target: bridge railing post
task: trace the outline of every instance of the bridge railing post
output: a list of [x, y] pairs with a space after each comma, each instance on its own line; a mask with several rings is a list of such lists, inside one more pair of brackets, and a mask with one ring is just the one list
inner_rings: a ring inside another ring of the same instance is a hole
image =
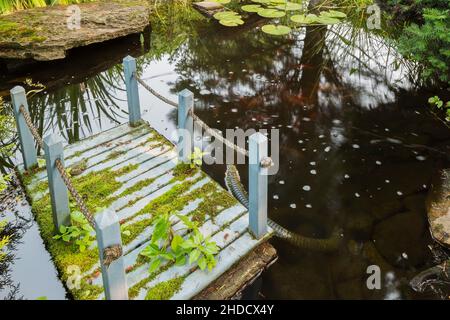
[[255, 133], [249, 137], [249, 228], [252, 234], [259, 239], [267, 233], [267, 222], [268, 216], [267, 212], [268, 204], [268, 181], [267, 168], [262, 167], [262, 161], [268, 157], [268, 141], [267, 137], [260, 133]]
[[123, 59], [124, 75], [127, 94], [127, 98], [129, 115], [129, 122], [131, 126], [136, 126], [140, 124], [141, 118], [140, 102], [139, 95], [138, 84], [135, 73], [136, 73], [136, 59], [130, 56], [128, 56]]
[[10, 90], [10, 91], [14, 114], [16, 122], [22, 154], [24, 165], [25, 171], [34, 167], [38, 164], [37, 157], [37, 151], [35, 142], [31, 132], [27, 125], [23, 114], [19, 110], [22, 105], [28, 113], [28, 105], [26, 96], [26, 92], [24, 88], [20, 86], [17, 86]]
[[191, 155], [193, 151], [194, 129], [194, 123], [192, 115], [194, 111], [194, 94], [190, 91], [187, 88], [178, 93], [178, 131], [179, 135], [177, 144], [178, 158], [184, 163], [191, 163]]
[[56, 230], [59, 230], [62, 225], [67, 226], [71, 225], [68, 189], [63, 180], [56, 166], [56, 160], [59, 159], [64, 164], [63, 141], [61, 138], [55, 134], [51, 134], [44, 138], [44, 149], [45, 155], [49, 189], [50, 194], [53, 219]]
[[122, 246], [121, 233], [119, 219], [116, 213], [109, 209], [107, 209], [95, 215], [95, 223], [96, 235], [99, 253], [105, 297], [108, 300], [128, 300], [128, 288], [126, 278], [125, 263], [123, 255], [122, 255], [111, 262], [106, 261], [105, 249]]

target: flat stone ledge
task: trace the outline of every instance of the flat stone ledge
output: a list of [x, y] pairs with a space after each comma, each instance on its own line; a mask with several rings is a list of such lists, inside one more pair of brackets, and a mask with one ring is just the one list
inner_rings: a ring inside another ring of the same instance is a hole
[[143, 0], [128, 1], [124, 0], [102, 0], [89, 3], [78, 4], [81, 19], [80, 24], [81, 28], [72, 30], [68, 28], [68, 20], [72, 13], [68, 11], [68, 6], [60, 5], [24, 10], [10, 14], [0, 16], [0, 59], [33, 59], [39, 61], [49, 61], [65, 58], [68, 50], [125, 36], [141, 32], [149, 25], [149, 18], [150, 10], [148, 2]]
[[450, 169], [443, 169], [433, 181], [431, 190], [427, 200], [427, 209], [431, 232], [434, 239], [444, 245], [450, 247]]

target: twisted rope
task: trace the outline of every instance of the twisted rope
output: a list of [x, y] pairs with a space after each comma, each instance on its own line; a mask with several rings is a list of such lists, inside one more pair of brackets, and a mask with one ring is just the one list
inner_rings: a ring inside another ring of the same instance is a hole
[[114, 245], [104, 249], [103, 254], [103, 263], [107, 266], [105, 267], [109, 267], [110, 264], [122, 256], [123, 252], [122, 246], [118, 245]]
[[25, 121], [33, 136], [37, 142], [39, 146], [43, 149], [44, 148], [44, 144], [42, 139], [34, 126], [31, 118], [29, 114], [23, 105], [22, 104], [19, 108], [19, 111], [23, 114]]
[[144, 81], [138, 77], [136, 73], [132, 74], [134, 75], [139, 83], [153, 95], [155, 96], [164, 102], [177, 108], [178, 108], [178, 104], [175, 102], [168, 99], [161, 95], [153, 89]]
[[[189, 114], [193, 117], [193, 119], [200, 127], [204, 129], [206, 133], [212, 136], [228, 147], [243, 155], [247, 157], [250, 155], [247, 150], [236, 145], [222, 136], [222, 135], [215, 130], [210, 127], [191, 111]], [[157, 92], [153, 89], [144, 81], [138, 77], [136, 73], [132, 74], [142, 86], [146, 89], [152, 94], [164, 102], [178, 109], [178, 104], [175, 102], [168, 99]]]
[[[83, 199], [75, 188], [70, 178], [65, 169], [61, 159], [55, 159], [55, 165], [70, 193], [72, 195], [80, 210], [90, 225], [95, 229], [95, 222], [94, 217], [88, 208]], [[114, 245], [104, 249], [103, 254], [104, 263], [107, 267], [114, 261], [122, 256], [123, 251], [121, 245]], [[25, 121], [33, 136], [41, 148], [44, 148], [44, 144], [42, 139], [36, 129], [29, 114], [23, 105], [19, 106], [19, 111], [23, 114]]]
[[71, 180], [64, 167], [61, 160], [60, 159], [56, 159], [55, 161], [55, 165], [68, 189], [71, 195], [72, 195], [80, 210], [83, 214], [92, 227], [95, 227], [95, 224], [93, 216], [87, 207], [83, 199], [77, 191], [73, 185]]

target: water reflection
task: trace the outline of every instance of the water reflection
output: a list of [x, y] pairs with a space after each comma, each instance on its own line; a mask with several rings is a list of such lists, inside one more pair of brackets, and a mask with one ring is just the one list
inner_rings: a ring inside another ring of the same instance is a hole
[[[160, 9], [166, 18], [163, 22], [154, 21], [150, 51], [139, 58], [139, 73], [156, 89], [173, 100], [178, 91], [188, 87], [196, 96], [195, 112], [210, 126], [223, 130], [227, 128], [280, 128], [281, 153], [279, 174], [270, 178], [270, 217], [295, 232], [312, 237], [327, 237], [335, 229], [341, 229], [345, 242], [339, 251], [329, 254], [304, 250], [273, 239], [281, 259], [263, 277], [261, 296], [269, 298], [410, 298], [423, 297], [411, 290], [408, 280], [421, 271], [436, 263], [428, 247], [432, 242], [427, 226], [425, 200], [432, 176], [438, 169], [449, 165], [450, 131], [428, 114], [424, 106], [431, 91], [414, 89], [414, 67], [401, 58], [385, 37], [365, 30], [357, 24], [328, 27], [303, 27], [287, 37], [275, 38], [258, 31], [261, 20], [255, 19], [250, 26], [232, 32], [207, 21], [188, 8], [166, 6]], [[32, 100], [32, 115], [42, 132], [58, 130], [71, 142], [126, 120], [123, 86], [119, 62], [127, 52], [120, 51], [110, 62], [110, 66], [92, 75], [83, 68], [76, 69], [79, 80], [49, 88], [46, 94]], [[142, 89], [140, 93], [146, 119], [168, 136], [175, 125], [175, 111], [152, 97]], [[383, 290], [369, 291], [366, 286], [366, 267], [372, 264], [380, 265], [383, 275]], [[223, 168], [207, 167], [218, 182], [223, 180]], [[241, 168], [242, 179], [246, 181], [246, 167]], [[130, 47], [142, 53], [138, 43]]]

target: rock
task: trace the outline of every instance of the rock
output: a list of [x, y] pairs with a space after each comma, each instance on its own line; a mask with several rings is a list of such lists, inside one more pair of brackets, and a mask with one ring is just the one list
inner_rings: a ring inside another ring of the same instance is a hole
[[373, 238], [378, 252], [392, 265], [402, 265], [402, 259], [408, 259], [408, 264], [416, 266], [423, 262], [427, 251], [425, 243], [424, 245], [423, 236], [425, 232], [425, 219], [420, 213], [407, 211], [395, 215], [381, 222], [375, 226]]
[[430, 227], [433, 238], [439, 242], [447, 246], [450, 246], [450, 169], [445, 169], [440, 172], [433, 181], [432, 186], [427, 201], [427, 210]]
[[65, 58], [68, 50], [125, 36], [131, 34], [142, 32], [149, 23], [149, 7], [146, 1], [140, 0], [129, 2], [122, 0], [114, 0], [79, 4], [81, 21], [79, 29], [69, 29], [69, 18], [73, 13], [68, 12], [68, 7], [60, 5], [24, 10], [0, 17], [0, 22], [3, 26], [0, 30], [0, 58], [7, 59], [33, 59], [39, 61], [47, 61]]
[[208, 1], [204, 1], [200, 2], [196, 2], [192, 4], [195, 9], [196, 9], [202, 14], [207, 17], [211, 18], [216, 13], [224, 10], [224, 6], [221, 4], [216, 2]]

